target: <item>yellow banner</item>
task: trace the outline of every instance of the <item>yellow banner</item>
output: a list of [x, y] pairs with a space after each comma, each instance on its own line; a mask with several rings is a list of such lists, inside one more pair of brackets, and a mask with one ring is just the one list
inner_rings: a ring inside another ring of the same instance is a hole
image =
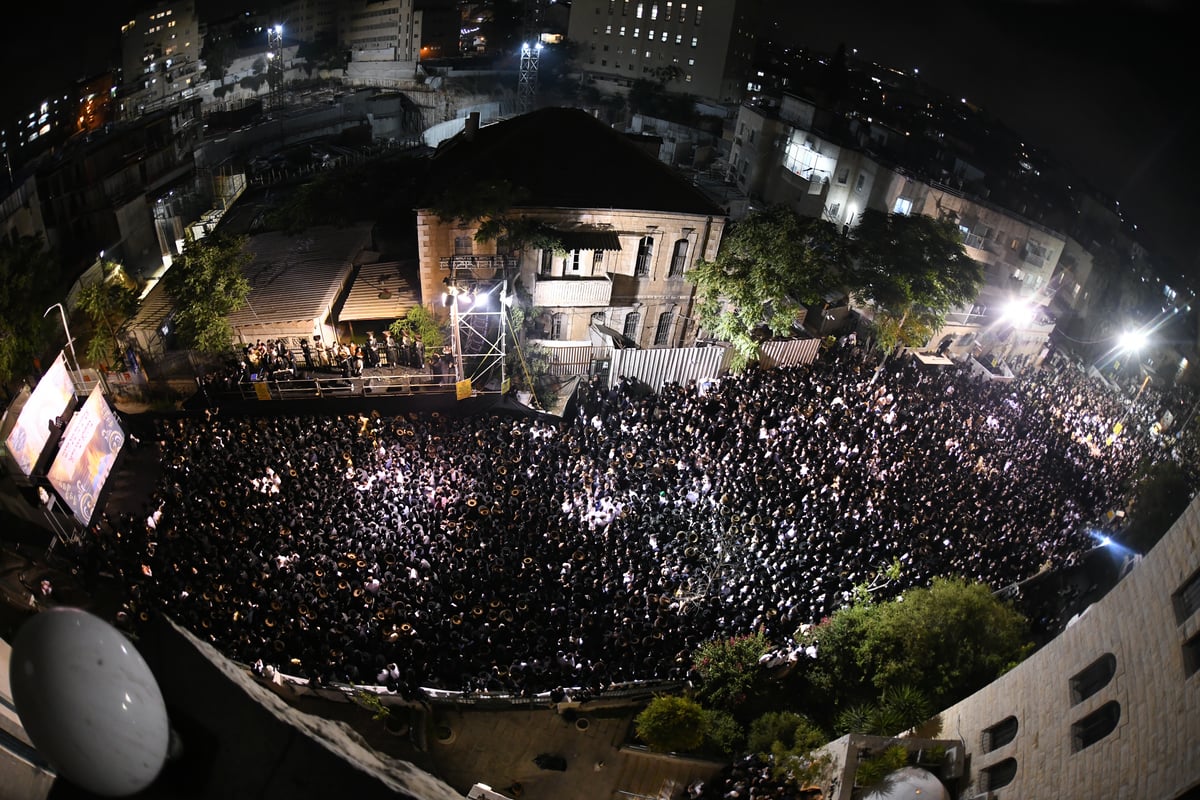
[[472, 394], [472, 383], [469, 378], [456, 382], [456, 396], [458, 400], [462, 400], [470, 398]]
[[270, 400], [271, 396], [269, 387], [265, 381], [256, 381], [253, 383], [258, 400]]

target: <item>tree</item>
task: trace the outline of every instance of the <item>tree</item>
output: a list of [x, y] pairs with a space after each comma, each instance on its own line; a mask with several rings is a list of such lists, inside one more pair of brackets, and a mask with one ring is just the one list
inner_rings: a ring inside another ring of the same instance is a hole
[[852, 267], [846, 274], [846, 285], [851, 296], [874, 308], [878, 342], [886, 353], [898, 346], [917, 346], [925, 343], [942, 325], [946, 312], [975, 299], [984, 280], [983, 266], [968, 256], [963, 246], [961, 234], [954, 221], [919, 215], [890, 214], [868, 208], [851, 234]]
[[94, 363], [120, 364], [124, 358], [124, 348], [120, 333], [123, 325], [136, 310], [138, 305], [138, 296], [135, 284], [125, 274], [120, 265], [113, 262], [105, 262], [101, 265], [102, 279], [98, 282], [82, 288], [77, 299], [77, 307], [86, 314], [91, 324], [91, 329], [85, 349], [88, 360]]
[[21, 237], [13, 241], [0, 241], [0, 381], [6, 384], [30, 370], [46, 344], [45, 327], [43, 313], [47, 304], [53, 302], [53, 293], [59, 273], [58, 264], [40, 237]]
[[695, 751], [704, 743], [710, 720], [707, 712], [697, 701], [682, 696], [665, 695], [655, 697], [634, 719], [635, 733], [652, 750], [659, 752], [682, 752]]
[[709, 640], [699, 647], [693, 657], [693, 662], [700, 676], [700, 687], [698, 695], [701, 701], [721, 710], [732, 711], [743, 705], [761, 679], [759, 660], [771, 647], [764, 633], [760, 631], [749, 635]]
[[715, 261], [699, 260], [687, 276], [697, 287], [697, 313], [701, 326], [718, 338], [730, 342], [734, 351], [730, 368], [738, 372], [758, 357], [757, 333], [763, 325], [775, 336], [791, 334], [807, 304], [814, 303], [845, 265], [845, 242], [831, 222], [801, 217], [782, 205], [749, 214], [726, 233]]
[[426, 354], [432, 352], [439, 353], [445, 344], [446, 333], [426, 307], [417, 305], [410, 308], [404, 317], [393, 322], [388, 328], [397, 339], [406, 334], [420, 339], [424, 352], [419, 354], [424, 359]]
[[243, 272], [252, 258], [244, 249], [245, 237], [230, 237], [219, 234], [212, 234], [200, 240], [189, 237], [183, 252], [164, 277], [164, 285], [176, 304], [175, 325], [179, 344], [184, 348], [210, 353], [224, 353], [232, 346], [232, 332], [226, 316], [245, 307], [251, 288]]
[[1183, 513], [1194, 495], [1195, 486], [1187, 471], [1174, 461], [1161, 461], [1148, 466], [1136, 481], [1125, 529], [1115, 537], [1136, 552], [1144, 554], [1150, 550]]
[[[986, 585], [948, 578], [936, 578], [928, 588], [913, 588], [889, 603], [861, 600], [836, 612], [832, 617], [798, 636], [803, 644], [817, 646], [817, 657], [809, 664], [805, 677], [811, 696], [825, 698], [814, 711], [830, 719], [853, 707], [888, 706], [894, 723], [909, 726], [930, 707], [941, 708], [988, 684], [1031, 652], [1027, 621], [1007, 604], [997, 599]], [[870, 728], [869, 712], [858, 713]]]
[[770, 711], [756, 718], [750, 725], [747, 740], [747, 750], [752, 753], [770, 754], [777, 742], [791, 748], [797, 740], [797, 733], [801, 732], [802, 741], [818, 740], [822, 745], [828, 738], [808, 719], [802, 715], [791, 711]]

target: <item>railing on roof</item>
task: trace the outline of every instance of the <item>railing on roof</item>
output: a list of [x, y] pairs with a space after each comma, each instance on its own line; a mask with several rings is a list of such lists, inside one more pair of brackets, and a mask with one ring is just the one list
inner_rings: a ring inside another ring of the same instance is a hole
[[440, 268], [445, 271], [453, 269], [494, 269], [498, 270], [513, 269], [517, 268], [517, 257], [509, 255], [457, 255], [450, 257], [439, 258]]

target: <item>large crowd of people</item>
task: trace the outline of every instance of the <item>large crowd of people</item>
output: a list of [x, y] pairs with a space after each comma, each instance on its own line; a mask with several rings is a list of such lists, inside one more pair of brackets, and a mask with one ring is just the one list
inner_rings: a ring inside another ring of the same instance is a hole
[[[630, 680], [681, 680], [691, 676], [690, 652], [704, 640], [762, 629], [777, 643], [844, 604], [855, 586], [898, 559], [902, 572], [894, 591], [952, 573], [1001, 588], [1045, 569], [1074, 565], [1095, 543], [1087, 529], [1123, 504], [1128, 480], [1142, 459], [1171, 457], [1171, 440], [1150, 434], [1147, 422], [1070, 369], [1026, 370], [1013, 383], [981, 380], [960, 367], [930, 368], [911, 358], [891, 359], [880, 369], [862, 348], [843, 342], [809, 365], [731, 375], [708, 384], [671, 384], [652, 394], [630, 381], [584, 383], [567, 417], [439, 414], [235, 417], [216, 411], [156, 421], [162, 476], [141, 513], [103, 514], [86, 540], [91, 567], [119, 574], [129, 595], [121, 618], [133, 627], [154, 611], [166, 612], [236, 660], [265, 664], [315, 682], [377, 683], [409, 695], [424, 687], [528, 693], [578, 687], [589, 692]], [[1126, 430], [1110, 439], [1118, 419]]]

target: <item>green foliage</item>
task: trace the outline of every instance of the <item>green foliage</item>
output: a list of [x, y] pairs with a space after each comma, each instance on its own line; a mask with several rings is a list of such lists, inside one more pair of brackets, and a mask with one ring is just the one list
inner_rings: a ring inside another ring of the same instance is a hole
[[[59, 273], [58, 264], [40, 237], [20, 237], [14, 241], [0, 240], [0, 381], [6, 383], [27, 373], [32, 367], [35, 358], [39, 357], [46, 342], [45, 332], [50, 323], [44, 322], [43, 315], [47, 305], [54, 302], [54, 293]], [[65, 332], [56, 336], [54, 340], [65, 340]], [[56, 318], [53, 323], [56, 328], [62, 327]]]
[[703, 643], [693, 655], [693, 662], [700, 676], [699, 699], [717, 709], [733, 711], [744, 703], [762, 678], [758, 660], [770, 649], [770, 643], [760, 630], [748, 635], [712, 640]]
[[76, 305], [89, 319], [91, 328], [85, 348], [87, 359], [94, 363], [121, 363], [124, 358], [124, 350], [120, 332], [122, 327], [138, 308], [138, 295], [136, 287], [118, 264], [107, 262], [102, 265], [103, 280], [80, 289]]
[[806, 305], [814, 303], [845, 264], [845, 240], [828, 221], [801, 217], [782, 205], [752, 213], [726, 230], [716, 261], [699, 260], [686, 276], [697, 286], [697, 315], [703, 328], [733, 346], [732, 370], [740, 371], [757, 358], [759, 329], [765, 327], [772, 335], [783, 336], [793, 332]]
[[772, 757], [772, 776], [777, 780], [789, 782], [797, 788], [803, 788], [819, 782], [832, 761], [829, 754], [817, 752], [828, 742], [828, 738], [822, 730], [804, 718], [796, 728], [790, 740], [778, 740], [772, 743], [769, 751]]
[[671, 695], [656, 696], [634, 720], [635, 734], [652, 750], [659, 752], [687, 752], [697, 750], [704, 743], [710, 720], [708, 713], [698, 702], [686, 697]]
[[822, 745], [828, 740], [823, 732], [807, 718], [800, 714], [790, 711], [770, 711], [760, 716], [750, 724], [747, 740], [747, 751], [754, 753], [771, 753], [778, 743], [786, 749], [802, 748], [811, 749]]
[[[886, 724], [908, 726], [929, 707], [942, 708], [987, 684], [1030, 653], [1027, 621], [1011, 607], [994, 597], [987, 585], [937, 577], [929, 588], [910, 589], [899, 599], [884, 603], [858, 602], [836, 612], [830, 619], [800, 635], [801, 643], [817, 645], [817, 657], [809, 666], [805, 676], [813, 695], [830, 698], [821, 713], [831, 719], [852, 706], [876, 704], [877, 700], [891, 698]], [[929, 706], [921, 706], [913, 693], [919, 694]], [[900, 721], [890, 716], [896, 710], [903, 712]], [[853, 729], [840, 722], [838, 728]], [[882, 728], [880, 721], [869, 727]]]
[[876, 714], [877, 708], [873, 703], [851, 705], [839, 712], [835, 721], [835, 732], [839, 735], [844, 735], [850, 733], [873, 733], [876, 726]]
[[508, 210], [517, 205], [527, 196], [527, 191], [506, 180], [490, 180], [471, 183], [456, 183], [442, 192], [432, 207], [434, 214], [443, 222], [457, 222], [468, 224], [489, 218], [502, 217]]
[[245, 237], [230, 237], [213, 233], [201, 240], [189, 238], [182, 253], [164, 277], [164, 285], [176, 304], [176, 334], [181, 347], [211, 353], [225, 353], [232, 344], [232, 330], [226, 317], [245, 306], [251, 288], [243, 272], [252, 259], [244, 249]]
[[563, 247], [560, 234], [543, 221], [534, 218], [520, 217], [492, 216], [481, 221], [474, 238], [481, 243], [496, 240], [502, 243], [510, 250], [521, 251], [527, 249], [562, 251]]
[[845, 275], [846, 284], [852, 296], [874, 307], [879, 341], [886, 351], [898, 344], [925, 343], [933, 331], [941, 327], [946, 312], [975, 299], [984, 280], [983, 267], [968, 256], [963, 246], [961, 234], [955, 222], [921, 215], [890, 214], [868, 208], [851, 234], [852, 267]]
[[727, 756], [733, 756], [739, 752], [745, 739], [745, 733], [742, 727], [731, 714], [725, 711], [705, 709], [705, 713], [707, 718], [705, 739], [703, 747], [707, 751]]
[[427, 308], [420, 305], [411, 307], [405, 317], [394, 321], [388, 328], [397, 339], [407, 333], [410, 337], [414, 335], [420, 339], [423, 347], [422, 359], [433, 353], [440, 353], [445, 344], [447, 333]]
[[908, 752], [906, 748], [900, 745], [894, 745], [859, 762], [855, 774], [855, 784], [862, 787], [867, 788], [879, 785], [892, 773], [908, 765]]
[[362, 689], [357, 689], [352, 693], [352, 698], [358, 705], [367, 710], [372, 712], [372, 718], [375, 720], [385, 720], [390, 717], [391, 711], [382, 701], [378, 694]]
[[1125, 530], [1117, 535], [1118, 540], [1138, 553], [1147, 553], [1182, 514], [1190, 502], [1195, 490], [1193, 482], [1186, 470], [1177, 463], [1168, 460], [1154, 463], [1144, 469], [1135, 484]]

